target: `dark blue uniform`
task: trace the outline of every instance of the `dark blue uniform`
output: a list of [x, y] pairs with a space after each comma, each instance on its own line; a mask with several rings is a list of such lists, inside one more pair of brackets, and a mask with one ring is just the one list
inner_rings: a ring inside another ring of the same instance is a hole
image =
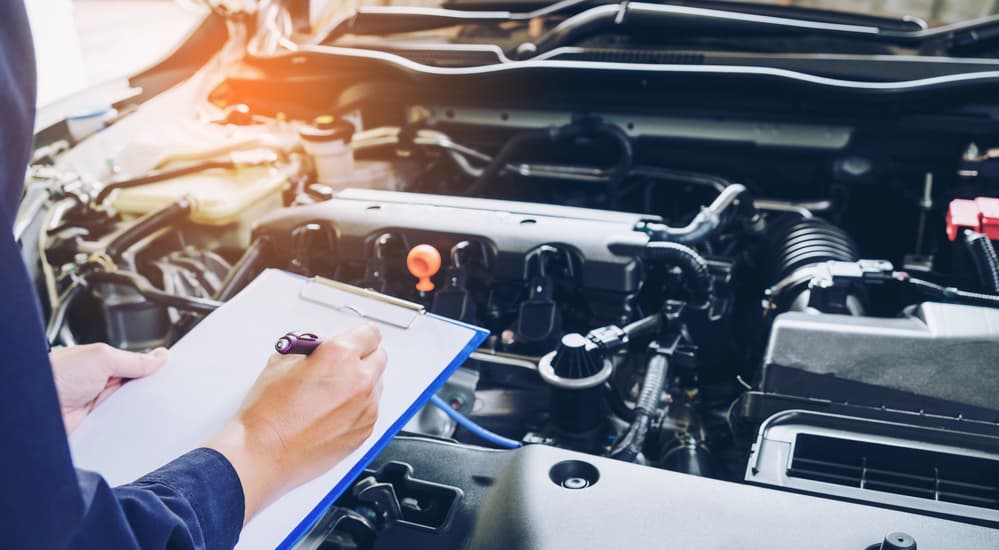
[[35, 107], [35, 72], [32, 42], [22, 0], [0, 0], [0, 443], [0, 547], [14, 549], [232, 548], [238, 537], [244, 513], [243, 489], [233, 468], [223, 456], [209, 449], [197, 449], [131, 484], [111, 489], [98, 474], [73, 469], [47, 354], [42, 321], [31, 283], [12, 235], [13, 222], [22, 191], [25, 170], [31, 148]]

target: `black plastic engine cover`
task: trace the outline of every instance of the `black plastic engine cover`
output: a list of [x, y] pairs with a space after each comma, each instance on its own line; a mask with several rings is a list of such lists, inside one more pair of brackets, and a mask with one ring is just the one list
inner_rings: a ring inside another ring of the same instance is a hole
[[[374, 549], [423, 548], [519, 550], [523, 549], [570, 550], [633, 548], [720, 550], [799, 550], [803, 548], [862, 550], [881, 542], [890, 531], [910, 534], [922, 549], [999, 548], [999, 531], [937, 518], [681, 474], [541, 445], [530, 445], [514, 451], [498, 451], [418, 438], [396, 437], [370, 466], [373, 471], [395, 461], [408, 466], [413, 478], [459, 489], [462, 494], [446, 525], [434, 530], [397, 524], [387, 526], [378, 535]], [[565, 488], [555, 481], [567, 470], [583, 477], [597, 474], [596, 482], [582, 489]], [[317, 533], [306, 539], [306, 547], [317, 547]], [[573, 469], [565, 464], [584, 464]]]
[[385, 232], [394, 232], [404, 237], [411, 246], [423, 243], [433, 244], [446, 257], [448, 249], [463, 240], [476, 240], [484, 243], [491, 254], [492, 273], [497, 279], [518, 280], [524, 278], [524, 256], [545, 243], [568, 248], [579, 263], [578, 280], [582, 291], [635, 293], [643, 281], [640, 263], [636, 258], [648, 241], [648, 236], [633, 229], [641, 221], [662, 221], [656, 216], [508, 201], [371, 190], [348, 189], [339, 193], [334, 199], [317, 204], [280, 210], [259, 223], [254, 234], [267, 234], [276, 240], [275, 250], [291, 251], [291, 230], [308, 223], [317, 223], [332, 229], [335, 241], [336, 262], [364, 263], [371, 258], [373, 240]]
[[927, 302], [898, 318], [882, 318], [791, 312], [778, 315], [774, 322], [764, 361], [761, 389], [764, 393], [823, 400], [865, 407], [883, 408], [995, 422], [999, 415], [999, 309]]

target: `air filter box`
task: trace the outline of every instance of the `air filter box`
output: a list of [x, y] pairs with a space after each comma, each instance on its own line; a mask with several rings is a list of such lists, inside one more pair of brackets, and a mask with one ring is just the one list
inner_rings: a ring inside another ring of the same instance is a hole
[[765, 393], [860, 406], [890, 409], [988, 421], [999, 421], [999, 309], [929, 302], [913, 307], [897, 318], [882, 318], [791, 312], [778, 315], [774, 321], [764, 360], [761, 389]]

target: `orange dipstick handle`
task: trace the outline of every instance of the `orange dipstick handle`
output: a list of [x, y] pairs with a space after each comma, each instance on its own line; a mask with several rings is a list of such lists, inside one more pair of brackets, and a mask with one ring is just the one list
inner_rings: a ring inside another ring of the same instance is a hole
[[433, 290], [435, 285], [430, 278], [437, 273], [441, 267], [442, 259], [439, 251], [431, 245], [427, 244], [420, 244], [411, 249], [408, 254], [406, 262], [409, 272], [418, 279], [416, 286], [417, 291], [428, 292]]

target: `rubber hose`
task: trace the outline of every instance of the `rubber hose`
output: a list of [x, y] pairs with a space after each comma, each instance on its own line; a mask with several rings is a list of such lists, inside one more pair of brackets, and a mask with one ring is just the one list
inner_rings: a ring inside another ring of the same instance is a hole
[[267, 237], [260, 237], [253, 241], [238, 261], [230, 270], [215, 296], [216, 301], [224, 302], [229, 300], [245, 287], [260, 270], [265, 251], [271, 240]]
[[209, 313], [221, 306], [221, 302], [200, 298], [182, 296], [168, 293], [156, 288], [144, 277], [136, 273], [118, 270], [113, 272], [95, 272], [84, 275], [87, 283], [106, 283], [119, 284], [132, 287], [147, 299], [153, 302], [179, 309], [205, 313]]
[[610, 381], [604, 383], [603, 388], [606, 400], [612, 412], [623, 420], [630, 423], [635, 420], [636, 415], [634, 409], [623, 400], [616, 388]]
[[999, 293], [999, 259], [989, 237], [980, 233], [972, 231], [965, 231], [965, 242], [975, 265], [982, 288], [988, 293]]
[[976, 305], [990, 307], [999, 308], [999, 295], [988, 294], [975, 292], [966, 291], [954, 288], [947, 288], [947, 296], [952, 296], [958, 300], [955, 301], [966, 303], [970, 305]]
[[66, 321], [67, 314], [69, 309], [83, 290], [84, 286], [75, 281], [60, 297], [58, 305], [52, 313], [46, 328], [46, 338], [50, 346], [55, 344], [61, 330]]
[[946, 287], [927, 281], [921, 279], [908, 277], [902, 280], [906, 283], [916, 289], [928, 295], [945, 301], [949, 301], [989, 307], [999, 307], [999, 295], [986, 294], [966, 291], [951, 287]]
[[712, 290], [712, 279], [706, 262], [698, 253], [688, 246], [679, 243], [660, 241], [648, 242], [645, 248], [645, 256], [652, 262], [669, 264], [679, 267], [683, 274], [689, 291], [693, 299], [691, 305], [698, 307], [702, 307], [708, 304], [711, 298]]
[[668, 360], [662, 355], [656, 354], [649, 360], [639, 395], [634, 408], [635, 414], [635, 419], [630, 425], [627, 431], [618, 440], [609, 454], [611, 458], [630, 462], [634, 462], [642, 451], [652, 419], [658, 410], [660, 398], [668, 379]]
[[660, 314], [655, 314], [643, 318], [626, 325], [622, 327], [622, 331], [627, 334], [629, 338], [641, 335], [658, 329], [661, 325], [662, 320]]
[[621, 158], [615, 166], [607, 184], [608, 205], [609, 209], [618, 209], [620, 200], [622, 186], [634, 164], [634, 151], [629, 136], [619, 127], [612, 124], [600, 123], [594, 129], [594, 134], [610, 136], [618, 145], [621, 153]]
[[779, 281], [804, 267], [827, 261], [836, 261], [855, 262], [859, 257], [858, 248], [851, 237], [842, 229], [820, 218], [796, 219], [789, 223], [777, 227], [771, 235], [771, 256], [773, 263], [774, 280]]
[[99, 191], [94, 200], [95, 205], [103, 203], [112, 192], [119, 189], [133, 188], [193, 174], [212, 169], [231, 169], [237, 167], [233, 161], [208, 161], [179, 168], [156, 171], [141, 177], [108, 183]]
[[644, 177], [663, 182], [688, 184], [708, 187], [720, 193], [728, 186], [733, 183], [724, 178], [716, 175], [670, 169], [643, 165], [639, 165], [632, 168], [629, 175], [640, 177]]
[[466, 189], [464, 194], [468, 196], [480, 196], [485, 192], [516, 152], [528, 143], [552, 140], [552, 132], [545, 130], [535, 130], [518, 134], [506, 141], [498, 153], [492, 159], [479, 177]]
[[187, 216], [191, 209], [191, 202], [186, 199], [181, 199], [157, 211], [147, 215], [115, 237], [106, 247], [105, 252], [113, 259], [117, 260], [130, 248], [138, 242], [159, 230], [172, 224], [176, 221]]
[[511, 449], [518, 448], [523, 445], [521, 442], [502, 436], [484, 428], [451, 407], [435, 394], [431, 398], [431, 403], [464, 428], [482, 439], [500, 447]]

